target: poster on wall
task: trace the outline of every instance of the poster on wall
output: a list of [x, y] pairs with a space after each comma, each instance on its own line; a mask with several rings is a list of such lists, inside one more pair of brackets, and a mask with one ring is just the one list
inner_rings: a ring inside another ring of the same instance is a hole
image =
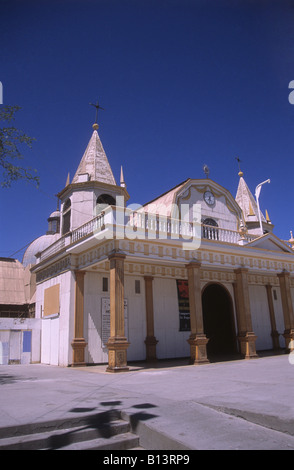
[[[110, 298], [102, 298], [102, 307], [101, 311], [102, 315], [102, 323], [101, 334], [102, 348], [106, 348], [106, 345], [110, 336]], [[127, 299], [124, 299], [124, 313], [125, 335], [128, 340], [128, 318]]]
[[188, 281], [186, 280], [177, 280], [178, 303], [179, 311], [179, 331], [190, 331], [190, 317], [189, 296]]

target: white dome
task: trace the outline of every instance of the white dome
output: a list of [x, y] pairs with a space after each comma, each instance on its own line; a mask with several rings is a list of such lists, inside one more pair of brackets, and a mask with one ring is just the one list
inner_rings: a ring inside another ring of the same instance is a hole
[[49, 219], [52, 218], [60, 218], [60, 211], [58, 210], [56, 210], [50, 214]]
[[36, 254], [43, 251], [61, 237], [59, 233], [56, 234], [49, 234], [41, 236], [33, 241], [28, 247], [25, 252], [23, 258], [22, 263], [25, 267], [30, 264], [35, 264], [36, 262]]

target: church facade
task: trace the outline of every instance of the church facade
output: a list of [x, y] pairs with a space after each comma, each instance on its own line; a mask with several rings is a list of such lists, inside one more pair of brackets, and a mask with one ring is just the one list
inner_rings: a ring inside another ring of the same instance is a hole
[[47, 238], [37, 239], [26, 251], [23, 261], [36, 279], [35, 306], [35, 317], [41, 325], [39, 359], [43, 363], [64, 366], [79, 366], [89, 364], [104, 364], [108, 372], [128, 371], [128, 361], [138, 361], [186, 357], [195, 365], [209, 362], [211, 358], [238, 354], [246, 359], [255, 358], [261, 350], [293, 350], [294, 330], [293, 300], [294, 292], [294, 270], [293, 245], [280, 239], [275, 235], [268, 214], [262, 214], [240, 171], [236, 197], [212, 179], [187, 179], [152, 201], [135, 209], [131, 206], [122, 170], [119, 184], [117, 184], [98, 133], [98, 125], [94, 124], [91, 138], [72, 181], [68, 178], [65, 188], [59, 193], [60, 209], [50, 215]]

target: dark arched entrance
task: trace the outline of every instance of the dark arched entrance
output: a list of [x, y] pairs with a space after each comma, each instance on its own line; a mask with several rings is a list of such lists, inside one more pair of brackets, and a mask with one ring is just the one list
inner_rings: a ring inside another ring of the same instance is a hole
[[207, 346], [207, 354], [209, 358], [213, 358], [217, 356], [226, 356], [234, 354], [237, 352], [236, 345], [236, 338], [231, 297], [227, 290], [221, 284], [209, 284], [204, 289], [202, 295], [203, 320], [204, 324], [204, 332], [209, 340]]

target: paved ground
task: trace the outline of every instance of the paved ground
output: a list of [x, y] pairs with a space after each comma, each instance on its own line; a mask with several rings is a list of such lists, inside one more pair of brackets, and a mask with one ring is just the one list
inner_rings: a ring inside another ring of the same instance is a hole
[[265, 449], [294, 450], [294, 367], [287, 354], [250, 360], [240, 360], [197, 366], [185, 365], [185, 361], [159, 362], [155, 368], [140, 364], [133, 364], [129, 372], [118, 374], [105, 373], [105, 366], [95, 366], [83, 368], [63, 368], [38, 364], [34, 365], [20, 365], [0, 366], [0, 427], [48, 421], [86, 414], [92, 414], [114, 408], [120, 410], [130, 418], [141, 438], [143, 446], [149, 450], [160, 449]]

